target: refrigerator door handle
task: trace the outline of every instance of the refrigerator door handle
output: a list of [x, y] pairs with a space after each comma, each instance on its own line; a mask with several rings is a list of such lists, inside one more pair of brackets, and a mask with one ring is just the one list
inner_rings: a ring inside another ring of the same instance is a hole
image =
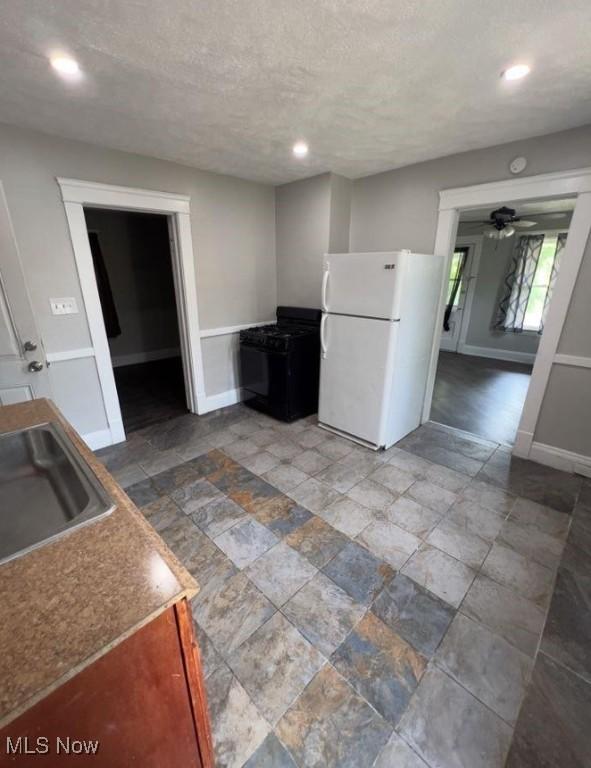
[[321, 295], [322, 297], [322, 308], [324, 312], [328, 312], [327, 299], [327, 291], [329, 276], [329, 271], [327, 267], [323, 272], [322, 287]]
[[327, 320], [328, 315], [324, 312], [321, 319], [320, 332], [321, 354], [322, 359], [326, 359], [327, 351], [326, 343], [325, 338], [325, 328]]

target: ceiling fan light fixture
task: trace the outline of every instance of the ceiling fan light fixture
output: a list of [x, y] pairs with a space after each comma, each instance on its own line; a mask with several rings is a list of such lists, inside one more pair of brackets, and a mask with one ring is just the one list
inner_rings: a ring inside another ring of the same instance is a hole
[[484, 234], [487, 238], [499, 240], [503, 239], [508, 238], [514, 235], [515, 231], [514, 227], [510, 226], [506, 226], [500, 229], [493, 227], [485, 230]]

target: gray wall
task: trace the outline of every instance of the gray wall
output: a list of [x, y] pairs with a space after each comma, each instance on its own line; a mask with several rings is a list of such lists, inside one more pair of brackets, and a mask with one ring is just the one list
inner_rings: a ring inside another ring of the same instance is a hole
[[331, 194], [331, 174], [321, 175], [276, 187], [276, 244], [278, 295], [278, 304], [316, 308], [320, 307], [321, 299], [322, 255], [328, 251], [329, 245]]
[[[541, 443], [558, 447], [586, 456], [591, 456], [591, 368], [554, 364], [543, 402], [540, 417], [534, 438]], [[591, 236], [588, 241], [566, 320], [558, 347], [558, 353], [582, 357], [591, 359], [591, 312], [590, 308], [591, 286]]]
[[328, 252], [348, 252], [352, 187], [352, 181], [336, 174], [328, 173], [276, 187], [276, 242], [278, 293], [278, 304], [319, 308], [321, 304], [322, 256]]
[[156, 351], [175, 350], [179, 353], [179, 333], [167, 220], [165, 216], [119, 211], [85, 208], [85, 216], [88, 229], [96, 231], [110, 284], [122, 334], [108, 340], [113, 364], [125, 363], [124, 357], [131, 354], [144, 354]]
[[491, 326], [503, 289], [503, 282], [509, 266], [513, 249], [515, 245], [515, 238], [498, 241], [483, 237], [480, 262], [466, 339], [466, 345], [488, 348], [503, 351], [516, 351], [535, 355], [539, 344], [539, 337], [536, 333], [526, 332], [518, 334], [493, 331]]
[[[507, 166], [512, 158], [521, 154], [528, 159], [527, 175], [591, 166], [591, 125], [581, 128], [439, 159], [357, 180], [353, 185], [350, 250], [388, 250], [402, 248], [428, 252], [433, 250], [436, 230], [439, 190], [512, 178]], [[558, 372], [555, 364], [552, 379], [544, 400], [535, 439], [544, 443], [591, 456], [591, 397], [589, 393], [589, 369], [569, 367]], [[589, 356], [589, 299], [591, 283], [577, 289], [577, 304], [573, 301], [566, 323], [565, 337], [561, 343], [568, 344], [570, 354]], [[572, 406], [572, 393], [577, 395], [579, 407]], [[586, 299], [586, 308], [580, 304], [582, 294]], [[561, 413], [561, 423], [557, 424], [557, 413]]]
[[[63, 206], [55, 177], [60, 176], [190, 195], [193, 244], [195, 254], [200, 325], [202, 329], [266, 320], [273, 315], [276, 303], [274, 187], [206, 172], [168, 162], [61, 139], [15, 127], [0, 125], [0, 179], [3, 183], [38, 324], [47, 350], [51, 352], [69, 351], [90, 346], [90, 338]], [[104, 410], [96, 391], [98, 384], [94, 359], [88, 359], [53, 363], [50, 369], [56, 402], [82, 434], [107, 428]], [[75, 296], [81, 311], [78, 315], [52, 316], [49, 309], [49, 297]], [[232, 381], [233, 371], [205, 371], [206, 383]], [[74, 386], [73, 377], [77, 378], [79, 385]]]

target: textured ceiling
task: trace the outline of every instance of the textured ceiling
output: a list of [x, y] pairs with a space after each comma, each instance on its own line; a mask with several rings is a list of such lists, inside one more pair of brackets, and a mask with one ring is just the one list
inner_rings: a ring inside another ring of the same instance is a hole
[[[0, 0], [0, 120], [98, 144], [172, 160], [242, 177], [278, 183], [330, 170], [353, 178], [435, 157], [591, 123], [591, 2], [585, 0], [353, 0], [24, 0]], [[86, 76], [77, 84], [65, 83], [48, 67], [47, 54], [61, 50], [76, 56]], [[521, 82], [505, 83], [498, 78], [501, 70], [518, 60], [532, 64], [532, 75]], [[302, 162], [291, 157], [291, 144], [302, 137], [310, 143], [310, 156]]]

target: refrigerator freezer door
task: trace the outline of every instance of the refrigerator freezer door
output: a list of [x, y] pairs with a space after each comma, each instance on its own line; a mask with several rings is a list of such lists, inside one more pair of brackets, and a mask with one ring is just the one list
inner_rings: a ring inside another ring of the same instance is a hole
[[325, 337], [325, 356], [321, 361], [319, 416], [320, 423], [377, 446], [381, 445], [384, 439], [387, 411], [387, 402], [398, 324], [390, 321], [330, 314], [326, 316], [324, 327]]
[[410, 256], [409, 252], [377, 253], [326, 254], [324, 258], [324, 269], [322, 287], [323, 310], [327, 312], [365, 317], [389, 319], [398, 319], [401, 295], [402, 275]]

